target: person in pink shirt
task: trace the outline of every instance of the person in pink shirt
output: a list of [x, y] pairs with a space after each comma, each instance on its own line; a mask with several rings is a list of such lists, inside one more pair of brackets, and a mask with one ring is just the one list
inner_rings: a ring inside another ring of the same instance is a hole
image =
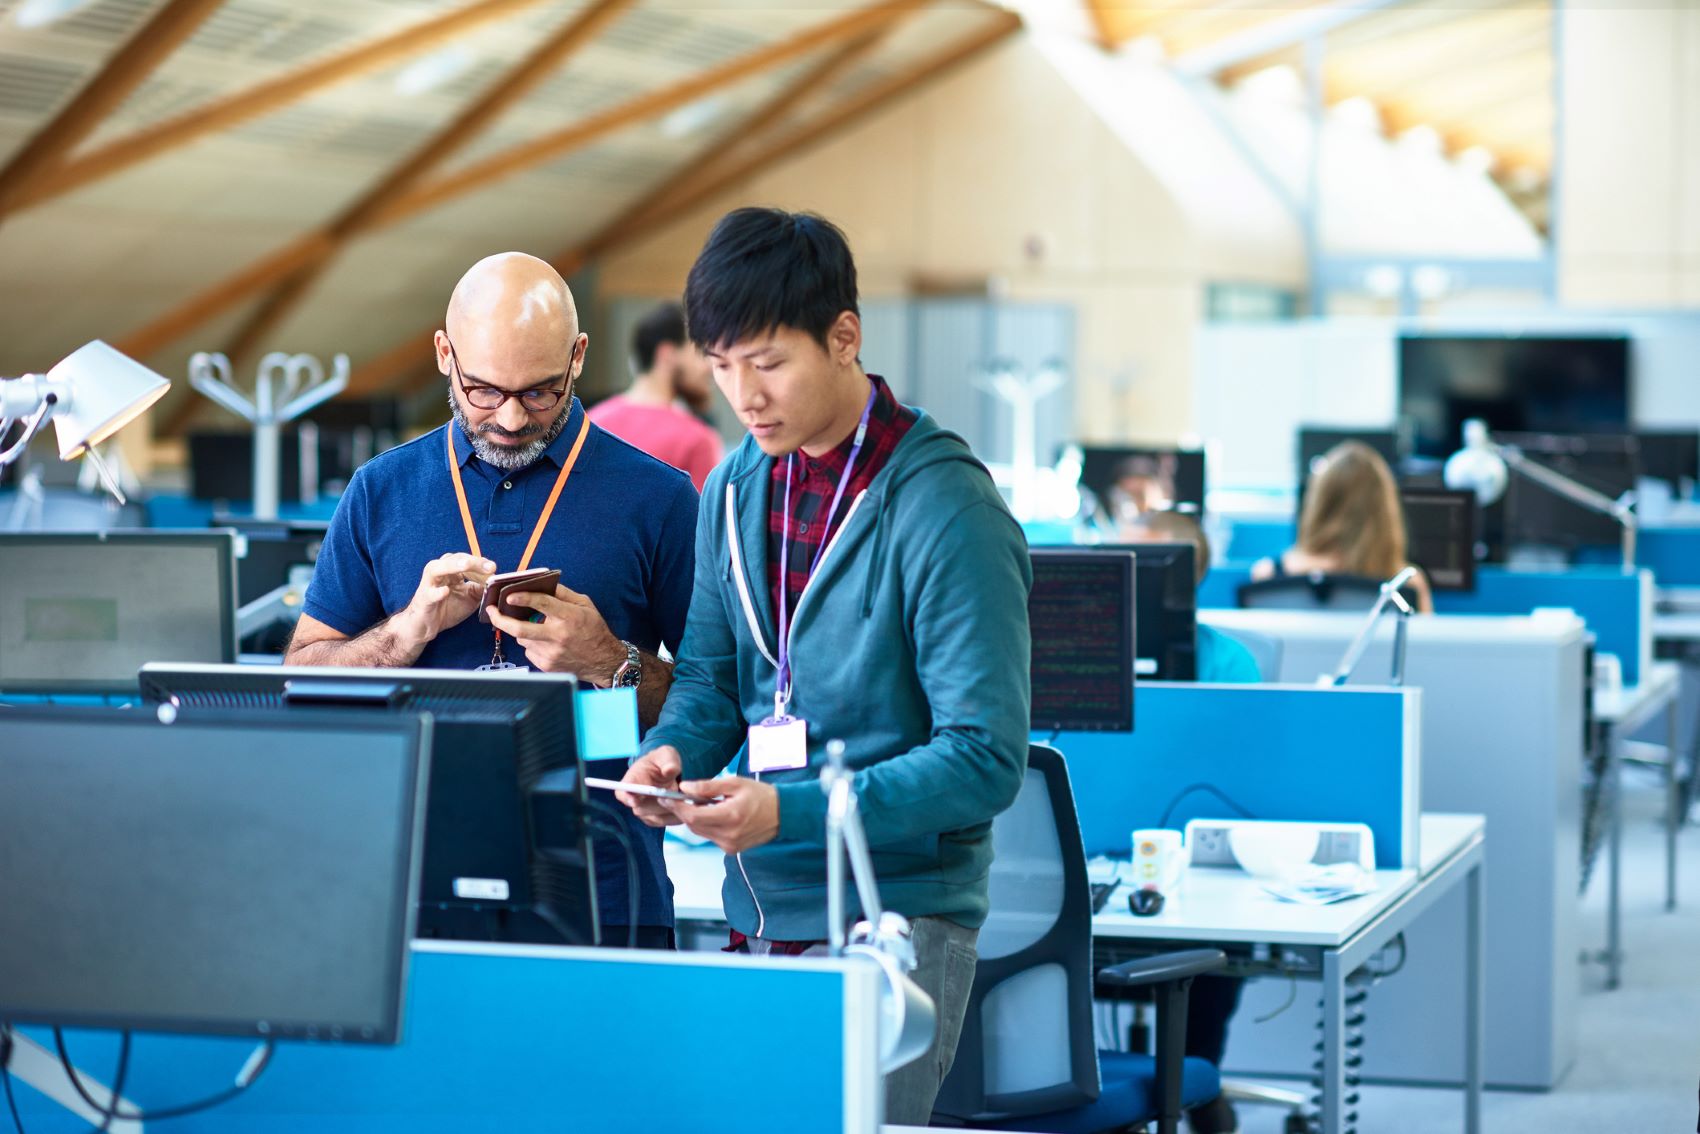
[[712, 391], [711, 367], [687, 337], [682, 309], [678, 303], [664, 303], [638, 322], [632, 337], [632, 365], [637, 374], [627, 392], [606, 399], [588, 411], [593, 423], [670, 465], [687, 473], [698, 491], [723, 454], [723, 444], [717, 432], [680, 403], [706, 410]]

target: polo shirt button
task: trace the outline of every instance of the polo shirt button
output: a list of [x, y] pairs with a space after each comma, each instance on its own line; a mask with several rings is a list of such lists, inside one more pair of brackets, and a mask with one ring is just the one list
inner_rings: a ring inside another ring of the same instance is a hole
[[512, 481], [505, 481], [502, 487], [506, 490], [511, 490], [513, 486]]
[[799, 526], [799, 534], [806, 535], [809, 530], [809, 526], [806, 522]]

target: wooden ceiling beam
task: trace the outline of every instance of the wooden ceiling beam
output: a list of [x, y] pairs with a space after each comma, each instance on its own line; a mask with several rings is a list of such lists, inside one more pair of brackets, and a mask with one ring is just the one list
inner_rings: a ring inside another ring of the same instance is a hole
[[480, 26], [536, 6], [541, 0], [480, 0], [316, 63], [311, 63], [237, 93], [161, 121], [66, 162], [34, 181], [12, 204], [19, 209], [38, 205], [91, 183], [97, 182], [206, 136], [287, 107], [327, 87], [356, 78], [420, 54]]
[[575, 151], [619, 129], [663, 114], [822, 48], [851, 39], [900, 19], [914, 10], [917, 0], [884, 0], [880, 3], [810, 28], [787, 39], [750, 52], [681, 81], [590, 116], [571, 125], [475, 163], [456, 173], [392, 200], [379, 216], [380, 223], [390, 224]]
[[[556, 256], [552, 261], [564, 277], [571, 277], [622, 225], [692, 185], [715, 155], [749, 141], [759, 141], [762, 135], [794, 109], [800, 100], [833, 80], [877, 47], [894, 25], [888, 25], [865, 34], [832, 53], [698, 153], [680, 163], [678, 171], [603, 228], [592, 240]], [[425, 365], [430, 355], [421, 344], [429, 342], [435, 323], [378, 358], [365, 363], [351, 375], [347, 396], [362, 397], [382, 388], [407, 371]]]
[[[749, 157], [708, 175], [693, 167], [686, 191], [668, 197], [639, 214], [633, 209], [583, 245], [556, 258], [555, 265], [569, 274], [595, 256], [605, 255], [672, 222], [718, 194], [802, 152], [822, 144], [925, 85], [970, 62], [1008, 40], [1022, 27], [1021, 17], [1011, 12], [999, 12], [987, 27], [901, 73], [878, 82], [832, 109], [793, 129]], [[401, 367], [382, 373], [378, 363], [397, 364], [397, 350], [357, 370], [365, 388], [398, 388], [409, 394], [422, 387], [434, 371], [417, 374], [412, 380], [391, 385], [398, 376], [406, 379]], [[412, 353], [406, 367], [418, 367], [429, 360], [418, 345], [418, 335], [405, 348]]]
[[223, 0], [170, 0], [130, 37], [105, 66], [42, 130], [32, 137], [0, 171], [0, 217], [17, 208], [18, 199], [100, 126], [221, 4]]

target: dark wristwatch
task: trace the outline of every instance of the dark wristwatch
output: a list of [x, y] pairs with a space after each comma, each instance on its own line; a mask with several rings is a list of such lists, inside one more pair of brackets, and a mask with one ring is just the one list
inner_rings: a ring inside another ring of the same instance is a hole
[[616, 670], [611, 681], [610, 688], [637, 688], [640, 684], [642, 675], [640, 650], [632, 643], [621, 641], [626, 653], [626, 659]]

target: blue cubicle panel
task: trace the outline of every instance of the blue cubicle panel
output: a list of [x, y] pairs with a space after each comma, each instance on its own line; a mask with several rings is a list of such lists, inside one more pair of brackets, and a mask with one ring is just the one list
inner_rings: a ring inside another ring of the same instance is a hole
[[[874, 1134], [879, 1122], [874, 970], [861, 962], [460, 945], [415, 948], [402, 1044], [387, 1048], [301, 1043], [280, 1044], [270, 1067], [242, 1097], [207, 1113], [160, 1124], [173, 1131], [230, 1134], [342, 1134], [669, 1130], [703, 1133], [761, 1130]], [[228, 1086], [254, 1046], [246, 1041], [150, 1035], [136, 1038], [125, 1095], [145, 1111], [205, 1096]], [[22, 1085], [19, 1099], [30, 1133], [88, 1130], [88, 1124]], [[84, 1070], [109, 1083], [118, 1040], [110, 1033], [69, 1032], [72, 1056]], [[52, 1047], [42, 1029], [23, 1031]]]
[[1279, 556], [1296, 542], [1297, 528], [1296, 522], [1293, 518], [1270, 519], [1235, 518], [1229, 521], [1229, 535], [1221, 554], [1228, 561], [1252, 561]]
[[[1646, 572], [1627, 576], [1616, 567], [1577, 567], [1559, 570], [1527, 570], [1480, 565], [1475, 592], [1434, 591], [1434, 600], [1437, 614], [1524, 615], [1538, 608], [1568, 608], [1578, 613], [1596, 639], [1597, 650], [1616, 654], [1622, 662], [1624, 682], [1636, 685], [1643, 662], [1650, 659], [1651, 578]], [[1237, 606], [1237, 587], [1250, 580], [1251, 562], [1230, 562], [1213, 566], [1197, 593], [1199, 609], [1231, 609]]]
[[[1657, 585], [1663, 587], [1700, 586], [1700, 526], [1686, 525], [1682, 526], [1644, 526], [1638, 529], [1636, 559], [1637, 566], [1653, 571]], [[1620, 564], [1621, 551], [1616, 548], [1590, 548], [1578, 553], [1578, 561], [1609, 566]]]
[[1192, 818], [1233, 817], [1236, 813], [1206, 792], [1182, 793], [1194, 785], [1211, 785], [1260, 819], [1365, 823], [1374, 832], [1376, 861], [1381, 869], [1418, 863], [1420, 690], [1140, 682], [1136, 729], [1132, 734], [1072, 732], [1033, 738], [1056, 747], [1067, 760], [1088, 854], [1129, 855], [1132, 830], [1156, 826], [1177, 798], [1167, 826], [1180, 830]]
[[[152, 528], [203, 528], [209, 525], [215, 514], [247, 517], [252, 515], [252, 504], [245, 501], [233, 501], [225, 506], [215, 506], [214, 502], [167, 494], [150, 496], [145, 502], [147, 525]], [[280, 503], [278, 518], [283, 521], [302, 521], [325, 522], [332, 518], [339, 497], [323, 496], [315, 504]]]
[[1649, 573], [1625, 574], [1617, 568], [1572, 568], [1561, 570], [1520, 570], [1483, 566], [1477, 570], [1477, 587], [1473, 593], [1436, 591], [1434, 597], [1437, 614], [1508, 615], [1528, 614], [1537, 608], [1569, 608], [1581, 617], [1595, 639], [1597, 651], [1615, 654], [1621, 660], [1624, 683], [1637, 685], [1643, 662], [1650, 659], [1652, 583]]

